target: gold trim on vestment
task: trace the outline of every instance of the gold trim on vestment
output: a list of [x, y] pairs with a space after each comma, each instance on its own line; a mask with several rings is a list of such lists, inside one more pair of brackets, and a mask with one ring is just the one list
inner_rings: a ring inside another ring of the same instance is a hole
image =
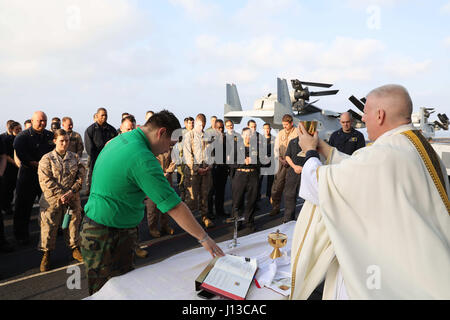
[[331, 147], [331, 149], [327, 157], [326, 162], [327, 165], [330, 164], [332, 156], [334, 152], [335, 148], [333, 147]]
[[316, 205], [314, 205], [306, 230], [297, 252], [293, 267], [291, 283], [291, 293], [289, 299], [292, 300], [295, 289], [296, 271], [300, 253], [302, 249], [305, 240], [311, 224], [314, 214], [316, 207]]
[[[311, 224], [314, 213], [316, 209], [316, 205], [314, 205], [309, 222], [308, 223], [304, 236], [297, 252], [293, 267], [292, 277], [291, 284], [291, 294], [289, 299], [292, 300], [295, 288], [296, 271], [300, 253], [302, 249], [305, 239]], [[330, 164], [332, 156], [334, 152], [335, 148], [331, 146], [331, 149], [328, 155], [327, 154], [326, 165]], [[319, 180], [319, 170], [320, 166], [316, 169], [316, 173], [317, 181]]]
[[[332, 157], [335, 149], [336, 148], [332, 147], [327, 157], [326, 162], [325, 164], [328, 165], [330, 164], [331, 160]], [[316, 173], [317, 181], [319, 180], [319, 170], [320, 166], [316, 169]]]
[[444, 179], [437, 154], [429, 143], [418, 130], [408, 130], [410, 131], [402, 132], [402, 135], [406, 136], [412, 143], [417, 150], [425, 165], [437, 189], [439, 194], [445, 205], [448, 213], [450, 214], [450, 204], [447, 192], [446, 191]]
[[[293, 267], [291, 283], [291, 294], [289, 299], [292, 300], [295, 289], [296, 270], [297, 268], [300, 253], [302, 249], [305, 239], [310, 227], [312, 220], [314, 214], [316, 209], [316, 205], [314, 205], [312, 211], [311, 216], [301, 243], [300, 244], [299, 249], [297, 252]], [[330, 164], [334, 151], [336, 148], [332, 147], [327, 157], [326, 161], [326, 165]], [[317, 182], [319, 179], [319, 173], [320, 165], [316, 170]]]

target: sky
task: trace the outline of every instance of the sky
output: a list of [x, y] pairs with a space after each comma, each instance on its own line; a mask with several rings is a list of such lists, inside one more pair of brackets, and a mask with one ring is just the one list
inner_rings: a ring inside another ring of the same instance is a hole
[[[276, 93], [276, 78], [281, 78], [307, 81], [333, 83], [332, 89], [340, 89], [336, 96], [321, 97], [316, 106], [341, 113], [350, 108], [349, 96], [363, 97], [373, 88], [389, 83], [399, 83], [409, 90], [416, 111], [421, 107], [435, 107], [436, 111], [429, 120], [435, 120], [438, 112], [450, 115], [450, 1], [382, 0], [337, 0], [319, 1], [277, 0], [233, 0], [221, 1], [199, 0], [0, 0], [0, 131], [4, 132], [6, 120], [13, 119], [22, 123], [37, 110], [43, 110], [49, 118], [70, 116], [74, 119], [74, 131], [82, 132], [90, 125], [97, 108], [104, 107], [108, 110], [110, 124], [119, 128], [122, 111], [134, 114], [138, 123], [143, 123], [146, 110], [169, 109], [180, 119], [201, 113], [223, 117], [226, 83], [236, 83], [244, 110], [253, 108], [253, 102], [271, 92]], [[438, 135], [450, 136], [449, 130]]]

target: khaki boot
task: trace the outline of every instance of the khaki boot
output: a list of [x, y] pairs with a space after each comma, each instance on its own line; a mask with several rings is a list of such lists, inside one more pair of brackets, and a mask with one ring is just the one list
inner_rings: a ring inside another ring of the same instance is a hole
[[142, 249], [141, 248], [137, 246], [135, 249], [135, 253], [137, 257], [142, 258], [146, 258], [148, 254], [148, 252], [146, 250]]
[[83, 262], [83, 258], [80, 251], [78, 247], [75, 247], [72, 252], [72, 254], [73, 258], [79, 262]]
[[207, 217], [203, 217], [202, 219], [204, 224], [206, 228], [214, 227], [216, 225]]
[[170, 226], [166, 224], [167, 225], [162, 226], [162, 231], [167, 234], [169, 235], [173, 235], [174, 233], [174, 229], [170, 227]]
[[40, 272], [45, 272], [49, 270], [50, 268], [50, 255], [49, 251], [45, 251], [43, 254], [43, 255], [40, 266]]
[[157, 238], [161, 237], [161, 234], [159, 230], [150, 228], [149, 231], [150, 235], [154, 238]]

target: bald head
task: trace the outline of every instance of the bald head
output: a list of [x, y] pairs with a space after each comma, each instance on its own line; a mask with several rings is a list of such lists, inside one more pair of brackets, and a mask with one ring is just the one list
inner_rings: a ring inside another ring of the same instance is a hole
[[367, 98], [372, 97], [376, 99], [380, 103], [380, 107], [384, 108], [387, 114], [388, 121], [398, 123], [399, 125], [411, 122], [411, 116], [413, 107], [411, 98], [407, 90], [403, 86], [394, 84], [390, 84], [379, 87], [373, 90], [368, 94]]
[[411, 115], [413, 107], [411, 98], [408, 92], [403, 86], [394, 84], [388, 84], [374, 89], [367, 95], [367, 99], [364, 110], [363, 120], [366, 124], [369, 136], [369, 139], [374, 140], [385, 132], [405, 124], [411, 123]]
[[45, 113], [41, 111], [37, 111], [33, 113], [31, 120], [32, 128], [37, 132], [41, 132], [45, 129], [47, 122], [47, 117]]
[[349, 112], [345, 112], [341, 114], [340, 119], [340, 123], [344, 132], [347, 133], [351, 132], [352, 124], [352, 117], [350, 113]]
[[341, 114], [340, 119], [343, 120], [352, 120], [352, 117], [350, 113], [349, 112], [345, 112]]

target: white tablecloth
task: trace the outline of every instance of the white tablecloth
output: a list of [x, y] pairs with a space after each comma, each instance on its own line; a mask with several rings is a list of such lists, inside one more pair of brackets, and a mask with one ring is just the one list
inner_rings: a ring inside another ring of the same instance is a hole
[[[156, 300], [196, 300], [201, 298], [197, 297], [195, 289], [195, 280], [211, 260], [211, 255], [202, 247], [180, 253], [158, 263], [136, 269], [124, 275], [112, 278], [96, 293], [85, 299], [112, 300], [116, 299], [129, 300], [141, 300], [145, 299]], [[244, 237], [238, 238], [239, 246], [231, 249], [227, 248], [230, 240], [218, 244], [225, 253], [254, 258], [260, 256], [265, 253], [270, 254], [273, 248], [268, 244], [267, 239], [269, 233], [274, 232], [278, 229], [289, 237], [287, 245], [281, 250], [285, 252], [290, 251], [292, 236], [296, 222], [292, 221], [273, 228], [261, 231]], [[257, 288], [253, 281], [247, 297], [248, 300], [279, 300], [288, 298], [266, 288]]]

